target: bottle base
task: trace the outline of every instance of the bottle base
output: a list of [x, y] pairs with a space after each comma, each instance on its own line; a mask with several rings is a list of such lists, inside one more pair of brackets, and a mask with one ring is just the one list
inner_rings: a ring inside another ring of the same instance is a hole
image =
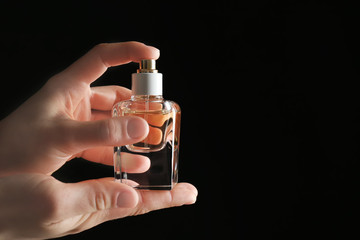
[[[174, 187], [177, 182], [177, 172], [177, 161], [178, 151], [175, 151], [173, 147], [170, 143], [167, 143], [166, 146], [159, 151], [153, 152], [144, 152], [140, 153], [134, 152], [129, 150], [127, 146], [114, 147], [114, 176], [116, 181], [126, 184], [136, 189], [147, 190], [170, 190]], [[150, 168], [146, 172], [140, 173], [134, 173], [124, 172], [120, 170], [125, 166], [126, 162], [123, 164], [121, 155], [122, 153], [142, 155], [150, 159]]]
[[137, 186], [133, 188], [136, 188], [134, 189], [145, 190], [172, 190], [173, 187], [171, 186]]
[[129, 184], [129, 182], [125, 180], [119, 179], [115, 179], [115, 182], [124, 183], [136, 189], [143, 190], [172, 190], [176, 183], [172, 185], [135, 185]]

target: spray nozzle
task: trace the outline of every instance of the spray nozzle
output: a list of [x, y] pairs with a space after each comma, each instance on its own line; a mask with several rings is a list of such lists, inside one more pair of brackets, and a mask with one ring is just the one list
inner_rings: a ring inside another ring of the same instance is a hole
[[159, 71], [156, 68], [156, 61], [153, 59], [144, 59], [139, 62], [139, 70], [138, 68], [137, 73], [156, 73]]

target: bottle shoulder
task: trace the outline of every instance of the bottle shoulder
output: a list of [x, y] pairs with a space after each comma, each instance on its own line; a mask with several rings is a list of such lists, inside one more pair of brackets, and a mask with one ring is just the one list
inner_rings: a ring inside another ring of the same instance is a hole
[[118, 113], [113, 115], [119, 115], [117, 114], [123, 115], [123, 113], [133, 113], [138, 112], [136, 113], [142, 112], [163, 113], [161, 114], [172, 112], [180, 112], [180, 108], [178, 104], [173, 101], [163, 99], [159, 99], [155, 101], [148, 101], [135, 99], [130, 99], [128, 100], [120, 101], [113, 106], [113, 113]]
[[128, 106], [132, 106], [130, 105], [134, 102], [129, 99], [128, 100], [124, 100], [116, 103], [113, 105], [113, 109], [116, 108], [120, 108]]
[[167, 101], [170, 106], [171, 104], [172, 109], [177, 112], [181, 112], [181, 108], [180, 108], [179, 104], [176, 103], [176, 102], [169, 100], [164, 100]]

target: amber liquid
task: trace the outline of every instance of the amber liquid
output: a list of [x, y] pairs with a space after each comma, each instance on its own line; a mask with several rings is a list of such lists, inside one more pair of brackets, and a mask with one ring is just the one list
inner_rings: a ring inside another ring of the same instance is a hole
[[123, 114], [128, 117], [128, 115], [141, 117], [147, 121], [149, 125], [149, 131], [148, 135], [145, 139], [140, 142], [131, 145], [127, 145], [127, 147], [130, 151], [141, 152], [147, 151], [151, 152], [158, 151], [164, 148], [166, 144], [167, 140], [172, 140], [167, 138], [172, 134], [172, 129], [173, 121], [172, 112], [169, 113], [161, 111], [152, 111], [150, 112], [138, 111], [131, 113], [131, 112]]
[[[153, 106], [142, 105], [143, 107], [137, 106], [135, 110], [133, 108], [121, 109], [120, 110], [122, 116], [137, 116], [146, 120], [149, 125], [149, 134], [145, 139], [137, 143], [129, 145], [114, 147], [115, 179], [139, 189], [160, 190], [170, 190], [177, 183], [179, 144], [180, 120], [180, 110], [174, 102], [174, 107], [162, 110]], [[126, 169], [125, 162], [121, 161], [121, 153], [139, 154], [150, 158], [150, 166], [149, 170], [143, 173], [131, 173], [123, 172], [122, 169]]]

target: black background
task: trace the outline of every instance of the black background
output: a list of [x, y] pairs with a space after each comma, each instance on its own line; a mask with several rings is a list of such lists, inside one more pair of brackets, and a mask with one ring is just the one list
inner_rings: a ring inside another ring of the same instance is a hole
[[[64, 69], [98, 43], [137, 40], [161, 49], [158, 68], [164, 75], [164, 98], [178, 102], [182, 109], [180, 168], [180, 180], [193, 183], [200, 191], [196, 205], [157, 211], [144, 215], [111, 221], [79, 234], [60, 239], [87, 239], [91, 237], [140, 239], [146, 237], [165, 239], [186, 239], [193, 236], [204, 238], [227, 237], [246, 239], [302, 239], [315, 238], [358, 239], [360, 192], [359, 146], [360, 140], [359, 78], [358, 13], [356, 6], [342, 1], [257, 1], [193, 1], [186, 3], [179, 1], [72, 1], [22, 2], [16, 1], [2, 1], [0, 5], [1, 49], [1, 118], [5, 117], [41, 87], [48, 78]], [[112, 176], [112, 168], [89, 163], [77, 158], [66, 165], [54, 175], [65, 182], [74, 182], [97, 177]], [[115, 84], [130, 87], [130, 74], [137, 69], [136, 63], [124, 66], [111, 68], [93, 85]]]

